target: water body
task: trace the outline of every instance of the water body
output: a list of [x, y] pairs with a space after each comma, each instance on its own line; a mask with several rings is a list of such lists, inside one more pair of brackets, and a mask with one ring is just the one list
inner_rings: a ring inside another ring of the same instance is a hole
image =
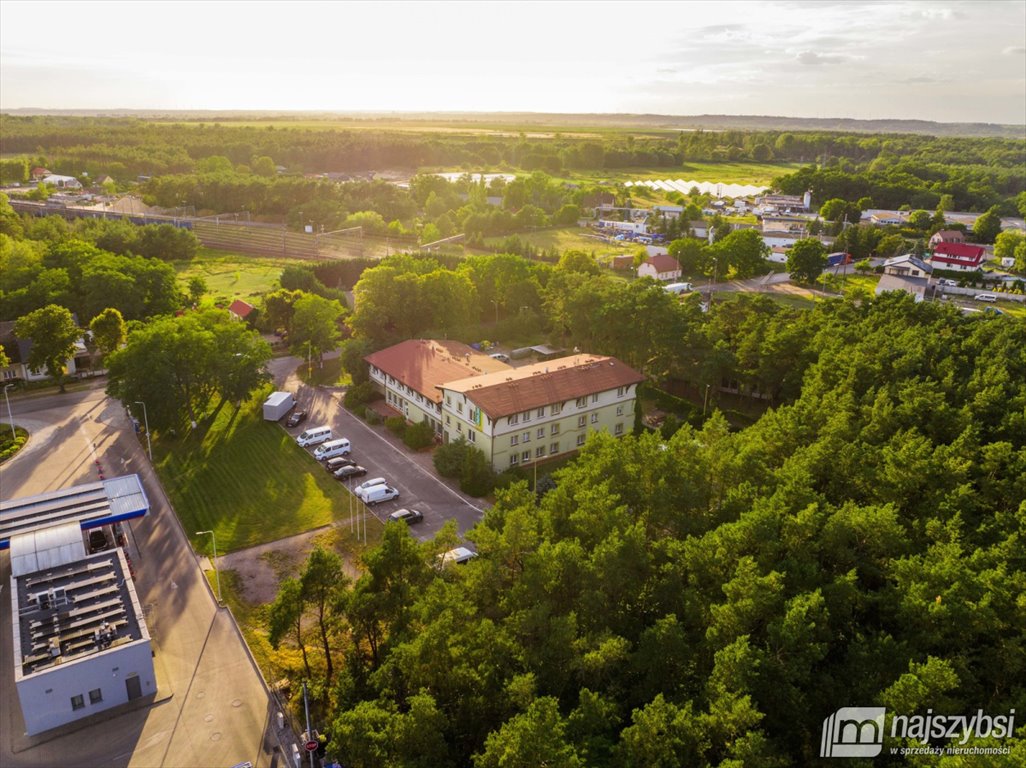
[[676, 191], [686, 195], [693, 188], [697, 188], [700, 193], [729, 198], [744, 197], [760, 194], [768, 188], [759, 186], [711, 182], [703, 182], [679, 179], [671, 180], [648, 180], [625, 182], [625, 187], [642, 186], [665, 191]]

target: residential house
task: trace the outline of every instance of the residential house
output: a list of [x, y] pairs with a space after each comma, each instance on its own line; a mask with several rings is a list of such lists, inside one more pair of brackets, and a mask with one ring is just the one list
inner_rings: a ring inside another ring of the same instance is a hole
[[928, 277], [932, 274], [933, 267], [929, 264], [915, 256], [908, 254], [895, 257], [884, 262], [883, 266], [884, 270], [884, 274], [917, 278]]
[[638, 277], [652, 277], [661, 281], [672, 281], [680, 278], [682, 274], [681, 268], [678, 262], [672, 257], [667, 254], [659, 254], [648, 257], [638, 268]]
[[756, 205], [765, 211], [809, 211], [811, 208], [811, 191], [806, 191], [803, 196], [799, 196], [779, 194], [773, 194], [765, 195], [756, 198]]
[[483, 452], [497, 472], [577, 451], [582, 446], [590, 432], [604, 430], [615, 436], [629, 434], [633, 425], [637, 385], [644, 380], [643, 376], [614, 357], [578, 354], [511, 370], [447, 382], [439, 386], [442, 395], [443, 439], [447, 442], [463, 438]]
[[886, 273], [880, 278], [875, 290], [877, 296], [889, 291], [903, 291], [913, 296], [916, 303], [923, 301], [929, 286], [929, 280], [925, 278], [909, 277]]
[[929, 247], [933, 248], [943, 242], [956, 243], [966, 243], [965, 233], [959, 230], [938, 230], [929, 238]]
[[981, 246], [959, 243], [942, 242], [935, 247], [929, 261], [934, 269], [939, 269], [957, 271], [973, 271], [980, 270], [984, 261], [985, 249]]
[[239, 299], [235, 299], [229, 307], [229, 312], [234, 319], [245, 321], [254, 310], [255, 308], [248, 303]]
[[[14, 334], [15, 321], [2, 321], [0, 325], [0, 343], [4, 348], [5, 353], [11, 361], [10, 365], [0, 370], [0, 377], [5, 382], [20, 380], [32, 382], [47, 380], [49, 376], [45, 369], [37, 370], [29, 368], [27, 363], [33, 344], [32, 339], [19, 339]], [[75, 375], [80, 367], [88, 367], [89, 354], [83, 337], [76, 341], [73, 354], [65, 364], [65, 373], [70, 376]]]
[[370, 379], [384, 396], [388, 405], [411, 422], [418, 423], [427, 418], [437, 433], [441, 433], [441, 393], [438, 387], [446, 382], [514, 370], [509, 366], [458, 341], [408, 340], [371, 354], [364, 358], [369, 365]]
[[30, 173], [30, 180], [34, 182], [42, 181], [46, 177], [51, 175], [51, 173], [48, 169], [41, 167], [33, 167]]

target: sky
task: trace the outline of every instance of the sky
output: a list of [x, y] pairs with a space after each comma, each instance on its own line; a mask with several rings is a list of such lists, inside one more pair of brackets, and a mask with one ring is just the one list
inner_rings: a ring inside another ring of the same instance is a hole
[[325, 111], [466, 111], [765, 115], [1026, 124], [1026, 0], [863, 2], [796, 1], [572, 2], [229, 2], [205, 1], [65, 2], [2, 0], [0, 4], [0, 108]]

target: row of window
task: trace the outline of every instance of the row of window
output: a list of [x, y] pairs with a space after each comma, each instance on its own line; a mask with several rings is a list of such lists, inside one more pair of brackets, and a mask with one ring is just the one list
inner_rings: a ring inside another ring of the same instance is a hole
[[[527, 450], [519, 454], [515, 452], [511, 453], [509, 461], [510, 466], [515, 466], [520, 463], [528, 463], [531, 459], [531, 451]], [[544, 446], [540, 446], [535, 449], [534, 456], [536, 459], [543, 458], [546, 454], [546, 450]], [[553, 455], [559, 453], [559, 441], [550, 443], [548, 454]], [[576, 446], [580, 447], [584, 445], [587, 435], [584, 433], [577, 435], [576, 442]], [[624, 426], [622, 422], [616, 424], [614, 428], [615, 435], [619, 436], [624, 433]], [[518, 445], [515, 441], [517, 436], [513, 436], [511, 445]], [[529, 437], [529, 432], [524, 434]], [[539, 438], [544, 435], [539, 433]], [[544, 430], [539, 430], [543, 434]]]
[[[79, 695], [71, 696], [71, 701], [72, 711], [85, 708], [84, 695]], [[101, 689], [94, 689], [88, 692], [90, 703], [94, 705], [102, 702], [103, 698]]]

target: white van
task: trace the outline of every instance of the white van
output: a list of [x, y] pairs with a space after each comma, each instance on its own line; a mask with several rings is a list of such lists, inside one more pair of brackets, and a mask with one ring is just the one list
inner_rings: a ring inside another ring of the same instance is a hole
[[381, 477], [377, 477], [368, 480], [364, 482], [357, 486], [355, 490], [365, 490], [371, 487], [378, 485], [385, 485], [387, 482], [385, 478]]
[[689, 292], [694, 290], [692, 283], [682, 282], [680, 283], [672, 283], [663, 287], [667, 292], [679, 295], [683, 293]]
[[319, 444], [331, 439], [332, 435], [331, 427], [326, 426], [321, 426], [308, 429], [302, 432], [296, 439], [297, 444], [302, 447]]
[[445, 565], [449, 563], [464, 564], [478, 555], [477, 553], [465, 547], [462, 546], [448, 551], [441, 556], [441, 564]]
[[383, 485], [376, 485], [363, 489], [358, 488], [355, 492], [356, 496], [362, 500], [366, 505], [371, 505], [386, 501], [390, 501], [399, 497], [399, 492], [394, 488], [390, 486], [382, 484]]
[[974, 300], [979, 301], [991, 303], [996, 303], [998, 297], [994, 294], [988, 293], [982, 293], [974, 296]]
[[319, 461], [321, 461], [335, 457], [348, 455], [351, 451], [351, 445], [349, 439], [341, 438], [325, 442], [314, 451], [314, 457]]

